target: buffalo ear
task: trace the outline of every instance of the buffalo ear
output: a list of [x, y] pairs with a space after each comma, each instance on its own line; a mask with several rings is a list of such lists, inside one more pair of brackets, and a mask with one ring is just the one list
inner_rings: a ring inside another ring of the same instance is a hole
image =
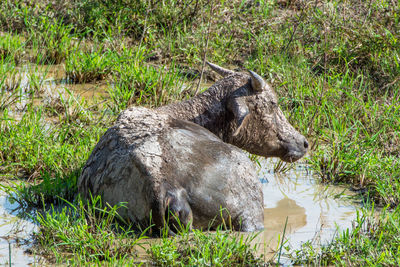
[[245, 123], [243, 122], [248, 119], [250, 114], [249, 109], [244, 98], [240, 97], [236, 97], [234, 98], [230, 98], [228, 102], [228, 108], [234, 115], [234, 119], [236, 123], [237, 128], [233, 134], [233, 136], [237, 136], [240, 131], [240, 130]]
[[247, 71], [250, 73], [251, 79], [251, 84], [254, 91], [258, 91], [259, 92], [263, 90], [265, 88], [266, 84], [266, 83], [262, 77], [256, 73], [250, 70]]

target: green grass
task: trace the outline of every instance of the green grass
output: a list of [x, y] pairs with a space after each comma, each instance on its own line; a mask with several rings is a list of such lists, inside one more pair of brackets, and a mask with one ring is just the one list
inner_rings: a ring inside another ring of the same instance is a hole
[[62, 123], [54, 126], [44, 120], [42, 110], [34, 110], [31, 108], [17, 121], [4, 112], [0, 122], [1, 133], [0, 142], [2, 163], [1, 172], [15, 173], [22, 172], [24, 177], [33, 178], [38, 177], [41, 172], [45, 171], [53, 174], [61, 174], [68, 170], [73, 170], [80, 167], [88, 156], [92, 148], [105, 129], [96, 125], [82, 128], [78, 123]]
[[153, 263], [157, 266], [226, 266], [230, 265], [237, 266], [264, 266], [263, 255], [257, 255], [258, 248], [257, 244], [252, 246], [251, 242], [257, 237], [256, 233], [245, 236], [238, 233], [233, 233], [229, 231], [225, 231], [218, 229], [214, 232], [206, 232], [198, 230], [191, 232], [185, 229], [173, 238], [164, 236], [161, 241], [151, 245], [149, 253]]
[[113, 85], [109, 90], [110, 99], [118, 111], [125, 109], [130, 105], [135, 104], [139, 104], [153, 106], [159, 106], [170, 102], [174, 100], [179, 100], [185, 97], [184, 93], [184, 81], [189, 82], [176, 66], [172, 64], [165, 68], [154, 66], [145, 66], [144, 60], [139, 58], [134, 60], [129, 60], [117, 66], [113, 75]]
[[366, 206], [368, 207], [359, 212], [352, 230], [347, 230], [339, 233], [333, 242], [321, 247], [316, 246], [311, 242], [306, 242], [300, 250], [295, 251], [292, 255], [295, 264], [309, 264], [326, 265], [330, 264], [339, 265], [346, 265], [350, 264], [355, 265], [380, 266], [395, 266], [399, 265], [400, 253], [399, 247], [400, 239], [398, 235], [400, 224], [399, 217], [400, 213], [398, 207], [394, 210], [390, 211], [386, 209], [379, 211], [379, 215], [376, 214], [373, 206]]
[[[36, 246], [42, 255], [48, 255], [52, 262], [59, 264], [72, 264], [76, 265], [99, 264], [102, 262], [134, 264], [137, 254], [137, 247], [145, 237], [145, 230], [142, 234], [138, 235], [128, 227], [123, 227], [117, 222], [119, 206], [111, 207], [102, 207], [100, 197], [92, 198], [86, 205], [80, 200], [76, 199], [76, 204], [65, 202], [65, 206], [61, 209], [56, 209], [52, 206], [48, 212], [44, 213], [38, 213], [35, 219], [41, 227], [35, 235], [40, 245]], [[68, 255], [67, 259], [64, 257]]]
[[19, 63], [20, 58], [21, 59], [23, 52], [23, 42], [20, 37], [21, 36], [11, 34], [9, 33], [3, 33], [0, 37], [0, 59], [4, 60], [6, 58], [12, 58], [15, 63]]
[[[281, 107], [291, 123], [309, 139], [311, 146], [308, 162], [322, 183], [345, 184], [360, 192], [361, 197], [380, 207], [387, 207], [376, 220], [365, 208], [356, 222], [359, 227], [351, 232], [342, 233], [332, 243], [321, 249], [311, 244], [300, 253], [294, 254], [295, 261], [311, 264], [368, 264], [397, 265], [400, 258], [397, 250], [399, 237], [398, 224], [400, 193], [400, 41], [399, 4], [389, 0], [379, 1], [220, 1], [186, 0], [109, 2], [105, 1], [66, 1], [62, 2], [6, 0], [0, 3], [0, 146], [0, 174], [15, 182], [14, 198], [25, 206], [41, 207], [60, 202], [60, 197], [72, 201], [77, 209], [80, 204], [75, 202], [76, 180], [85, 161], [101, 135], [111, 124], [116, 115], [131, 104], [153, 107], [184, 99], [194, 94], [198, 80], [187, 73], [200, 73], [205, 52], [208, 60], [229, 68], [252, 69], [266, 78], [276, 89]], [[190, 237], [183, 235], [197, 250], [180, 247], [168, 239], [151, 253], [152, 259], [160, 264], [196, 264], [185, 256], [196, 254], [197, 264], [210, 263], [209, 258], [220, 259], [212, 245], [215, 240], [226, 240], [226, 247], [248, 243], [221, 231], [211, 235], [195, 231]], [[84, 260], [113, 265], [135, 263], [135, 257], [125, 258], [114, 256], [92, 259], [82, 251], [62, 246], [49, 248], [51, 242], [43, 241], [58, 224], [73, 231], [74, 224], [67, 225], [66, 213], [53, 217], [42, 216], [42, 230], [37, 236], [47, 254], [55, 254], [58, 262], [81, 264]], [[46, 76], [44, 64], [54, 64], [66, 70], [65, 80], [70, 83], [102, 82], [109, 85], [103, 104], [79, 97], [72, 89], [46, 96]], [[29, 61], [32, 65], [27, 70], [28, 83], [24, 84], [20, 74]], [[274, 168], [283, 173], [287, 167], [278, 163]], [[237, 254], [248, 255], [240, 245]], [[203, 244], [202, 235], [211, 236]], [[230, 258], [224, 264], [236, 264]], [[135, 242], [135, 238], [127, 237], [130, 242]], [[79, 235], [73, 243], [79, 244]], [[102, 251], [99, 245], [93, 249]]]
[[9, 57], [5, 57], [1, 59], [0, 63], [0, 111], [4, 111], [6, 109], [10, 106], [14, 105], [20, 101], [22, 93], [21, 80], [17, 73], [15, 69], [15, 62]]
[[83, 52], [80, 50], [75, 51], [68, 56], [65, 63], [65, 67], [67, 76], [73, 83], [84, 83], [93, 82], [106, 79], [111, 73], [114, 65], [115, 57], [114, 53], [103, 49], [102, 47], [98, 47], [89, 52]]
[[64, 25], [62, 20], [52, 19], [46, 16], [43, 16], [36, 18], [36, 24], [33, 23], [27, 26], [27, 40], [28, 48], [31, 49], [31, 53], [30, 60], [42, 64], [59, 64], [64, 61], [67, 56], [74, 51], [74, 49], [77, 45], [76, 41], [74, 41], [73, 29], [71, 25]]
[[252, 241], [257, 237], [257, 233], [246, 235], [224, 231], [220, 228], [213, 232], [209, 232], [197, 230], [191, 231], [187, 228], [182, 228], [178, 235], [169, 238], [166, 229], [161, 230], [163, 234], [161, 239], [154, 241], [146, 241], [149, 232], [146, 228], [139, 233], [121, 219], [118, 214], [119, 209], [124, 208], [123, 204], [112, 207], [102, 205], [100, 197], [95, 197], [86, 202], [77, 198], [73, 203], [60, 199], [63, 204], [60, 208], [51, 207], [45, 212], [40, 212], [32, 218], [41, 226], [35, 234], [38, 244], [33, 248], [33, 252], [46, 257], [51, 263], [72, 265], [91, 264], [101, 265], [106, 264], [139, 264], [139, 258], [139, 251], [146, 252], [148, 256], [147, 262], [157, 266], [205, 266], [209, 265], [218, 266], [232, 265], [237, 266], [264, 266], [262, 255], [258, 255], [258, 244], [251, 245]]

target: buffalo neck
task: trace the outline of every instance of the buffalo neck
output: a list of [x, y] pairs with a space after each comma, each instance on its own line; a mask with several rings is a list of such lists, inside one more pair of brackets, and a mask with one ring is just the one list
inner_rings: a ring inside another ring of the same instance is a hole
[[161, 111], [166, 112], [176, 119], [187, 120], [202, 126], [209, 130], [224, 140], [227, 138], [229, 126], [232, 120], [232, 114], [227, 110], [226, 105], [227, 100], [233, 89], [238, 87], [241, 79], [222, 79], [202, 93], [188, 100], [181, 102], [172, 104], [158, 108]]

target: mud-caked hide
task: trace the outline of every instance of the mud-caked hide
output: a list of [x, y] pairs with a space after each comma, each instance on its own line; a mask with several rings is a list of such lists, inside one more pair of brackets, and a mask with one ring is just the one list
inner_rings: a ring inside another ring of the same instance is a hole
[[207, 229], [221, 223], [223, 218], [226, 222], [232, 221], [233, 228], [248, 231], [252, 231], [263, 227], [263, 199], [260, 185], [253, 166], [246, 154], [232, 145], [223, 142], [208, 130], [194, 123], [173, 118], [165, 114], [144, 108], [133, 108], [125, 111], [120, 115], [115, 125], [106, 132], [93, 151], [79, 179], [79, 189], [83, 196], [101, 195], [103, 200], [112, 205], [126, 202], [126, 207], [119, 210], [121, 217], [144, 226], [150, 225], [150, 213], [156, 226], [162, 227], [170, 203], [170, 210], [176, 213], [183, 224], [192, 223], [192, 227]]

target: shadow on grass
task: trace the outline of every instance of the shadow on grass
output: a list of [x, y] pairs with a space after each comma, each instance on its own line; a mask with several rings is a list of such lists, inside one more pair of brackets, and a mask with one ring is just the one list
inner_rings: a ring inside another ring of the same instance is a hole
[[14, 201], [18, 203], [22, 209], [38, 208], [41, 209], [52, 204], [58, 205], [64, 203], [64, 200], [73, 201], [77, 194], [77, 180], [81, 172], [81, 168], [80, 168], [63, 175], [51, 175], [47, 172], [42, 173], [37, 179], [42, 182], [35, 184], [23, 181], [0, 186], [9, 196], [10, 201]]

